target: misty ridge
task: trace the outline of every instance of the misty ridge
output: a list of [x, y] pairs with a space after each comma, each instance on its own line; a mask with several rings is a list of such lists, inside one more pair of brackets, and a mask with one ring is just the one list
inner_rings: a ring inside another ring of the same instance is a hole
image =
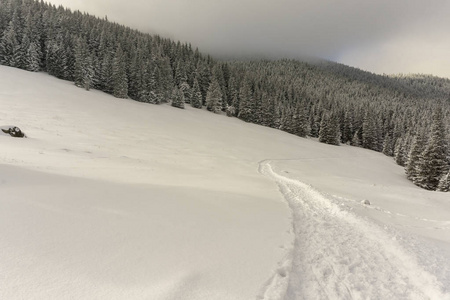
[[396, 76], [378, 75], [329, 61], [309, 58], [272, 60], [272, 53], [262, 54], [263, 59], [247, 56], [239, 61], [223, 54], [218, 60], [194, 48], [190, 44], [152, 35], [84, 13], [32, 0], [8, 0], [0, 2], [0, 64], [36, 72], [42, 71], [62, 79], [72, 81], [81, 88], [100, 90], [119, 98], [127, 98], [150, 104], [167, 104], [183, 109], [186, 105], [237, 118], [244, 121], [282, 130], [300, 137], [316, 138], [321, 142], [333, 145], [348, 144], [384, 153], [405, 168], [406, 176], [418, 186], [431, 190], [449, 191], [450, 149], [449, 141], [450, 113], [450, 80], [429, 75], [400, 75]]

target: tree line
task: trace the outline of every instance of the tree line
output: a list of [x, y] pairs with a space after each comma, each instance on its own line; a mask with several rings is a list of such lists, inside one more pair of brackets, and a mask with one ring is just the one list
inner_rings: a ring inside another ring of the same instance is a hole
[[182, 109], [186, 105], [239, 118], [245, 121], [282, 130], [301, 137], [309, 136], [331, 145], [347, 144], [377, 151], [393, 157], [398, 164], [404, 166], [407, 177], [417, 185], [426, 189], [446, 191], [450, 189], [449, 166], [450, 80], [426, 75], [401, 75], [395, 76], [377, 75], [354, 68], [326, 61], [304, 62], [295, 60], [219, 61], [192, 48], [190, 44], [177, 42], [155, 35], [146, 34], [95, 16], [32, 0], [0, 0], [0, 64], [36, 72], [43, 71], [59, 78], [72, 81], [78, 86], [88, 90], [94, 88], [119, 97], [154, 104], [167, 103]]

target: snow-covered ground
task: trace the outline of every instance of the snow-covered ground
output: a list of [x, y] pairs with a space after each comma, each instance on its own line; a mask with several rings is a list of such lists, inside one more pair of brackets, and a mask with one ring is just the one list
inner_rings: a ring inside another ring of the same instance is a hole
[[[165, 105], [156, 106], [115, 98], [97, 91], [84, 91], [67, 82], [48, 76], [0, 66], [0, 125], [17, 125], [27, 134], [28, 139], [16, 139], [0, 134], [0, 299], [274, 299], [450, 299], [450, 194], [420, 190], [405, 179], [403, 169], [382, 154], [346, 146], [336, 147], [188, 107], [184, 111]], [[370, 200], [371, 206], [361, 204], [362, 200]]]

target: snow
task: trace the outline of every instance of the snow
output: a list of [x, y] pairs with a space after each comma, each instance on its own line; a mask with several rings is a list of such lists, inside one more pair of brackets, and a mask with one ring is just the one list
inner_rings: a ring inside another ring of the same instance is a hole
[[[261, 173], [276, 181], [281, 192], [292, 209], [295, 240], [291, 255], [287, 257], [282, 272], [277, 271], [272, 281], [268, 283], [267, 290], [262, 293], [260, 299], [424, 299], [450, 299], [450, 294], [442, 293], [442, 285], [434, 275], [421, 267], [414, 255], [409, 254], [394, 237], [374, 223], [366, 220], [346, 209], [312, 187], [297, 180], [280, 175], [273, 171], [271, 165], [277, 162], [263, 161], [260, 168]], [[282, 289], [274, 288], [282, 285]]]
[[382, 154], [348, 146], [334, 147], [274, 130], [188, 107], [184, 111], [165, 105], [151, 105], [112, 97], [97, 91], [86, 91], [42, 73], [31, 73], [0, 65], [0, 125], [13, 124], [24, 131], [28, 139], [19, 139], [0, 134], [0, 299], [360, 299], [450, 299], [450, 198], [448, 193], [421, 190], [406, 180], [403, 169]]

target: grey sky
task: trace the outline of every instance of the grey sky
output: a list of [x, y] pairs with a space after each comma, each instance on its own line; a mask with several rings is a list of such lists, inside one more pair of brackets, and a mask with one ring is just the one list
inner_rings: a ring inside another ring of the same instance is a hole
[[256, 0], [86, 0], [50, 0], [51, 3], [81, 10], [101, 17], [107, 15], [110, 20], [144, 31], [191, 43], [203, 52], [217, 56], [238, 57], [255, 55], [270, 57], [299, 57], [304, 55], [325, 58], [378, 73], [424, 73], [450, 77], [450, 1], [445, 0]]

